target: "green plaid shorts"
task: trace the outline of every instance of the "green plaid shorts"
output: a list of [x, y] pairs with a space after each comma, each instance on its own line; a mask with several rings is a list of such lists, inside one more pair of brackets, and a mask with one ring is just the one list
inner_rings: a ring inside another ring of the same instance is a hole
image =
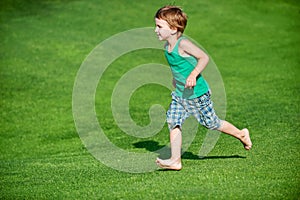
[[210, 97], [211, 95], [209, 90], [208, 92], [199, 97], [192, 99], [184, 99], [180, 97], [176, 96], [175, 92], [172, 92], [172, 101], [167, 112], [167, 121], [169, 129], [170, 130], [174, 129], [178, 125], [181, 129], [185, 120], [191, 115], [195, 117], [200, 124], [209, 129], [216, 130], [221, 126], [221, 121], [218, 116], [217, 116], [213, 107], [213, 103]]

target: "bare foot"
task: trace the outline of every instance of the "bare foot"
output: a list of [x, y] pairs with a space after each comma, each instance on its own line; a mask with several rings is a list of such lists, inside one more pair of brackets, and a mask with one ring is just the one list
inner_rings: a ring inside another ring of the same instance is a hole
[[156, 163], [160, 168], [172, 170], [176, 170], [178, 171], [182, 169], [182, 165], [180, 161], [179, 162], [173, 161], [169, 159], [168, 160], [164, 160], [157, 158], [156, 161]]
[[246, 129], [241, 130], [244, 132], [244, 136], [239, 140], [243, 143], [245, 149], [248, 150], [250, 150], [252, 147], [252, 143], [250, 137], [250, 135], [248, 129], [244, 128]]

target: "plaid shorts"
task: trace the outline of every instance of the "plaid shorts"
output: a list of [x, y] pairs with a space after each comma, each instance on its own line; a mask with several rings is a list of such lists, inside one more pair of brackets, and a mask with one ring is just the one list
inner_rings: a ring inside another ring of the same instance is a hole
[[191, 99], [184, 99], [176, 96], [175, 92], [172, 92], [172, 101], [169, 108], [167, 112], [167, 121], [169, 129], [170, 130], [174, 129], [178, 125], [181, 129], [185, 120], [191, 115], [195, 117], [199, 123], [209, 129], [214, 129], [212, 130], [218, 129], [221, 125], [221, 121], [216, 114], [210, 96], [212, 95], [208, 92], [201, 96], [197, 98]]

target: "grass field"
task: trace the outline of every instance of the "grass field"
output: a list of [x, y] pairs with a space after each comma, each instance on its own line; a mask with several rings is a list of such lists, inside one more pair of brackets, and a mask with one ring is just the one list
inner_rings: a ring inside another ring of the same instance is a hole
[[[200, 127], [197, 136], [183, 157], [183, 170], [178, 172], [170, 171], [158, 171], [136, 174], [121, 172], [104, 165], [93, 157], [84, 146], [75, 128], [72, 111], [72, 94], [77, 72], [86, 56], [102, 41], [117, 33], [135, 28], [154, 26], [153, 16], [157, 9], [172, 1], [88, 0], [42, 0], [1, 0], [0, 5], [0, 106], [1, 111], [0, 124], [0, 199], [300, 199], [299, 125], [300, 101], [300, 47], [300, 4], [297, 0], [259, 1], [246, 1], [230, 0], [225, 2], [217, 1], [177, 0], [176, 4], [182, 6], [189, 16], [186, 34], [205, 47], [219, 68], [226, 89], [227, 103], [226, 119], [241, 128], [248, 127], [252, 135], [253, 149], [249, 152], [244, 151], [239, 141], [222, 134], [215, 147], [205, 159], [198, 159], [197, 154], [203, 141], [204, 128]], [[140, 64], [154, 62], [167, 64], [161, 52], [144, 49], [125, 55], [113, 63], [103, 75], [95, 96], [97, 116], [108, 138], [117, 146], [129, 151], [143, 152], [152, 151], [168, 143], [168, 132], [166, 127], [153, 138], [140, 139], [124, 134], [118, 127], [111, 113], [110, 98], [114, 85], [126, 71]], [[148, 108], [156, 102], [167, 108], [170, 100], [169, 91], [156, 85], [148, 85], [141, 88], [132, 96], [131, 107], [131, 114], [136, 123], [142, 125], [149, 123]]]

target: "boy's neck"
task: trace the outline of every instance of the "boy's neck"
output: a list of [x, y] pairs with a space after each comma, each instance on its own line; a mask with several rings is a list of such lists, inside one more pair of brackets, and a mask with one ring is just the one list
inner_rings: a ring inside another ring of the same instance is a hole
[[181, 33], [177, 32], [177, 33], [169, 37], [167, 40], [169, 46], [169, 50], [172, 50], [176, 44], [178, 40], [182, 35]]

